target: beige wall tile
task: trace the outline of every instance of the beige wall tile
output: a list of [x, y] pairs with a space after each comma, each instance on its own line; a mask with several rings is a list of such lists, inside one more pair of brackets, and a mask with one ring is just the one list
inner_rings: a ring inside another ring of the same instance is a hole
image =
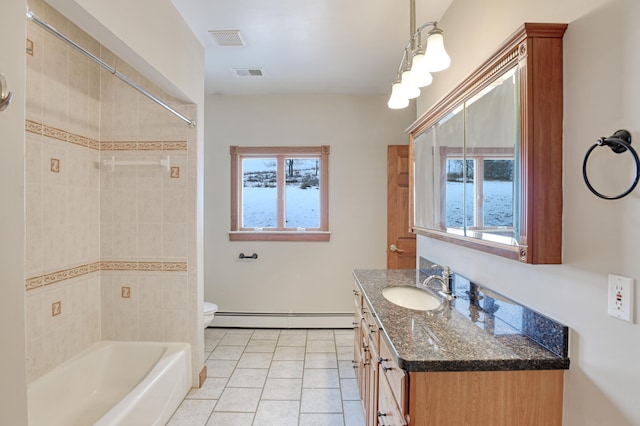
[[169, 276], [162, 278], [163, 296], [163, 306], [166, 310], [179, 309], [185, 310], [188, 306], [188, 278], [185, 276]]
[[158, 223], [138, 223], [138, 255], [140, 259], [146, 259], [161, 260], [162, 256], [162, 224]]
[[163, 232], [162, 253], [163, 257], [172, 258], [186, 258], [188, 254], [187, 245], [187, 228], [186, 224], [176, 223], [165, 223], [163, 226]]
[[[95, 150], [88, 140], [134, 142], [128, 147], [135, 149], [139, 140], [149, 142], [183, 140], [196, 133], [181, 121], [167, 118], [165, 111], [30, 22], [28, 26], [29, 38], [34, 41], [34, 56], [27, 57], [27, 117], [53, 131], [46, 137], [27, 132], [26, 164], [27, 242], [27, 276], [35, 277], [103, 260], [154, 262], [188, 260], [187, 240], [195, 246], [195, 236], [187, 238], [189, 217], [188, 203], [195, 201], [186, 189], [195, 192], [195, 180], [189, 168], [195, 169], [194, 153], [183, 151]], [[187, 341], [199, 322], [195, 269], [189, 273], [101, 271], [37, 288], [27, 293], [28, 373], [29, 381], [39, 376], [100, 339]], [[176, 102], [41, 0], [31, 0], [32, 10], [74, 40], [162, 99]], [[113, 156], [121, 160], [133, 159], [154, 160], [169, 154], [172, 165], [180, 168], [180, 178], [174, 180], [161, 167], [121, 167], [112, 172], [100, 166], [100, 160]], [[61, 301], [62, 313], [52, 318], [50, 304]], [[51, 158], [58, 160], [59, 172], [51, 172]], [[130, 288], [130, 298], [121, 298], [122, 286]], [[179, 110], [187, 114], [189, 107], [179, 106]]]

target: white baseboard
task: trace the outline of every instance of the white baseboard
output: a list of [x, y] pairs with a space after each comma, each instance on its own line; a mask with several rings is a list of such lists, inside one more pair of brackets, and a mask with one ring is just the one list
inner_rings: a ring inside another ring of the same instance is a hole
[[353, 313], [321, 314], [281, 314], [267, 313], [263, 314], [259, 313], [216, 313], [210, 327], [219, 328], [232, 328], [236, 327], [245, 328], [349, 328], [353, 328]]

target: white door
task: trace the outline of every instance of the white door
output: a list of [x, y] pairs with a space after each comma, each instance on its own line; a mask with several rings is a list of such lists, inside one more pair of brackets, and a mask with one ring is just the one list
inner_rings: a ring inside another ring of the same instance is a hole
[[5, 425], [27, 425], [27, 409], [25, 357], [25, 314], [24, 265], [24, 163], [25, 79], [26, 70], [25, 53], [26, 23], [26, 0], [2, 0], [1, 8], [0, 39], [0, 71], [6, 78], [9, 89], [13, 95], [13, 102], [0, 115], [0, 218], [0, 342], [2, 342], [0, 369], [0, 424]]

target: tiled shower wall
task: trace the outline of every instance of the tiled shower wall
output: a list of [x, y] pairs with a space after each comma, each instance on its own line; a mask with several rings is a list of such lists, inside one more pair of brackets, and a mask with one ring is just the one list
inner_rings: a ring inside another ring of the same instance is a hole
[[[197, 342], [197, 291], [195, 269], [195, 131], [85, 57], [34, 24], [29, 22], [27, 46], [26, 200], [27, 204], [26, 261], [28, 380], [32, 381], [98, 340], [148, 340]], [[33, 13], [172, 106], [178, 103], [42, 1], [29, 1]], [[104, 167], [104, 159], [154, 161], [169, 156], [169, 171], [158, 165]], [[195, 114], [195, 107], [175, 107], [186, 115]], [[194, 355], [194, 368], [203, 363]]]

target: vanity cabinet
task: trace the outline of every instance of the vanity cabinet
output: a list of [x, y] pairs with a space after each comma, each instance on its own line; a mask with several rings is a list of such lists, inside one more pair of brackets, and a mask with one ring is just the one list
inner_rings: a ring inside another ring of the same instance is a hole
[[379, 325], [373, 316], [372, 310], [356, 285], [354, 292], [354, 303], [355, 309], [354, 324], [354, 357], [353, 361], [365, 419], [365, 424], [369, 426], [382, 425], [386, 426], [407, 424], [405, 416], [407, 405], [406, 373], [398, 367], [384, 338], [381, 338]]
[[[356, 282], [354, 291], [354, 364], [366, 426], [458, 426], [462, 425], [489, 426], [535, 425], [562, 426], [563, 386], [563, 369], [539, 369], [525, 370], [517, 369], [508, 357], [503, 364], [496, 363], [493, 371], [476, 371], [468, 367], [466, 371], [446, 371], [453, 368], [448, 363], [474, 363], [470, 358], [460, 362], [457, 354], [451, 352], [452, 360], [439, 358], [431, 363], [425, 359], [411, 361], [424, 364], [423, 371], [406, 371], [402, 367], [386, 328], [385, 321], [376, 315], [363, 291]], [[406, 339], [411, 339], [416, 330], [407, 331]], [[420, 328], [424, 327], [415, 320], [411, 323]], [[436, 336], [432, 345], [441, 344]], [[416, 310], [412, 315], [425, 314]], [[432, 369], [445, 371], [428, 371]]]
[[378, 405], [378, 390], [380, 354], [379, 347], [379, 338], [380, 330], [372, 315], [372, 310], [357, 288], [353, 290], [355, 311], [354, 320], [354, 358], [353, 362], [364, 414], [366, 425], [376, 425]]

